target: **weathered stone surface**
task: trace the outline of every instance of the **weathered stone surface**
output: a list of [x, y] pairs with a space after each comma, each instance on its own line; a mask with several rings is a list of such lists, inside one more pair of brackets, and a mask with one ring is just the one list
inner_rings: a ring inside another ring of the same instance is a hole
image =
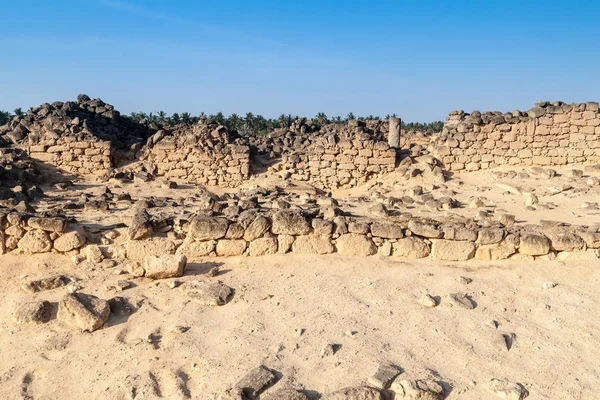
[[52, 314], [52, 307], [50, 302], [44, 300], [44, 301], [27, 302], [18, 307], [17, 310], [13, 313], [12, 317], [15, 323], [20, 324], [27, 324], [31, 323], [40, 324], [50, 321]]
[[259, 238], [252, 241], [249, 246], [249, 256], [258, 256], [271, 255], [277, 253], [278, 249], [278, 243], [277, 238], [269, 237], [265, 237], [263, 238]]
[[66, 285], [73, 281], [71, 278], [65, 275], [53, 275], [55, 276], [46, 277], [29, 281], [21, 285], [22, 289], [28, 292], [33, 293], [37, 293], [37, 292], [55, 289]]
[[429, 256], [431, 249], [430, 245], [428, 244], [422, 239], [415, 237], [406, 237], [408, 238], [401, 239], [394, 243], [393, 244], [393, 248], [392, 255], [398, 257], [415, 259], [422, 258]]
[[408, 224], [408, 228], [413, 234], [427, 238], [441, 238], [443, 235], [443, 231], [433, 224], [417, 220], [410, 220]]
[[245, 251], [247, 246], [247, 242], [243, 239], [222, 239], [217, 242], [216, 248], [216, 252], [218, 256], [239, 256], [243, 255]]
[[597, 260], [600, 256], [600, 251], [597, 249], [589, 249], [584, 251], [576, 251], [572, 252], [566, 251], [559, 252], [557, 255], [557, 259], [563, 261], [586, 261]]
[[276, 212], [273, 216], [272, 227], [272, 233], [277, 234], [300, 235], [305, 235], [310, 232], [311, 228], [307, 220], [300, 212], [284, 210]]
[[263, 236], [269, 229], [271, 225], [269, 220], [266, 217], [259, 215], [246, 227], [245, 232], [243, 237], [246, 241], [250, 242]]
[[430, 379], [423, 379], [409, 380], [405, 379], [403, 380], [397, 380], [393, 382], [391, 389], [395, 394], [395, 399], [420, 400], [440, 400], [444, 398], [444, 392], [443, 387], [436, 382]]
[[494, 244], [486, 245], [480, 245], [477, 249], [475, 255], [475, 259], [480, 260], [490, 261], [495, 260], [501, 260], [508, 259], [509, 257], [517, 252], [516, 246], [511, 243], [503, 242]]
[[216, 241], [184, 241], [181, 246], [178, 247], [175, 254], [182, 254], [186, 256], [189, 260], [197, 259], [208, 255], [215, 250]]
[[89, 262], [94, 263], [99, 263], [103, 261], [104, 257], [103, 253], [102, 252], [98, 246], [94, 244], [89, 244], [91, 245], [86, 246], [85, 251], [86, 258]]
[[128, 230], [128, 235], [130, 240], [138, 240], [148, 238], [152, 236], [153, 232], [153, 228], [150, 219], [150, 217], [145, 210], [140, 210], [134, 214], [130, 222]]
[[548, 233], [548, 236], [550, 240], [550, 249], [556, 251], [577, 251], [584, 250], [586, 246], [585, 241], [578, 235], [572, 232], [566, 231], [557, 231]]
[[183, 276], [184, 271], [187, 263], [187, 259], [185, 255], [176, 255], [164, 254], [166, 255], [157, 256], [149, 255], [146, 259], [144, 270], [145, 270], [145, 277], [152, 279], [164, 279]]
[[353, 233], [349, 233], [340, 236], [336, 242], [336, 246], [338, 254], [353, 256], [369, 256], [375, 254], [377, 251], [377, 247], [370, 238], [366, 237], [365, 235]]
[[288, 388], [283, 388], [274, 391], [274, 392], [261, 396], [261, 400], [308, 400], [308, 397], [302, 393], [294, 389]]
[[341, 389], [329, 394], [327, 394], [321, 399], [326, 400], [383, 400], [380, 392], [378, 389], [365, 386], [360, 386], [358, 387], [350, 387]]
[[18, 248], [22, 250], [23, 252], [33, 254], [38, 253], [42, 253], [50, 251], [52, 247], [52, 242], [47, 232], [37, 229], [32, 229], [26, 233], [18, 242]]
[[244, 395], [250, 399], [256, 399], [265, 390], [276, 382], [277, 377], [268, 369], [262, 365], [251, 370], [236, 383], [234, 387], [241, 389]]
[[522, 400], [528, 396], [527, 390], [523, 388], [523, 386], [517, 383], [514, 383], [499, 379], [492, 379], [488, 385], [488, 391], [493, 395], [502, 399], [507, 400]]
[[82, 247], [86, 242], [86, 237], [85, 233], [82, 228], [77, 228], [64, 233], [55, 240], [53, 245], [55, 250], [62, 252], [67, 252]]
[[402, 371], [399, 367], [389, 362], [381, 362], [373, 376], [368, 379], [368, 383], [372, 386], [376, 388], [383, 389], [388, 389], [393, 381]]
[[293, 244], [295, 240], [295, 236], [284, 234], [280, 234], [282, 235], [278, 235], [278, 253], [280, 254], [284, 254], [290, 251]]
[[504, 229], [498, 228], [481, 228], [478, 232], [476, 243], [482, 245], [488, 245], [497, 243], [501, 242], [504, 237], [505, 232]]
[[216, 240], [224, 237], [227, 232], [228, 222], [226, 218], [217, 218], [202, 216], [197, 216], [192, 219], [189, 228], [189, 233], [194, 240]]
[[333, 253], [335, 249], [329, 238], [316, 235], [304, 235], [297, 237], [292, 246], [292, 252], [300, 254], [328, 254]]
[[545, 236], [540, 234], [534, 233], [527, 233], [522, 235], [521, 234], [519, 245], [519, 252], [526, 255], [535, 256], [543, 255], [547, 254], [550, 250], [550, 240]]
[[176, 249], [175, 245], [170, 239], [159, 237], [152, 237], [152, 238], [140, 240], [130, 240], [127, 244], [127, 258], [136, 261], [145, 261], [146, 257], [151, 256], [158, 256], [166, 254], [174, 254]]
[[371, 224], [371, 232], [373, 236], [391, 239], [400, 239], [404, 237], [402, 229], [399, 225], [384, 223], [375, 222]]
[[452, 293], [447, 296], [448, 301], [453, 305], [470, 310], [474, 309], [475, 308], [475, 304], [471, 298], [464, 293]]
[[221, 306], [226, 304], [230, 301], [234, 294], [234, 290], [220, 281], [189, 281], [182, 284], [178, 289], [189, 298], [207, 306]]
[[474, 243], [463, 241], [452, 241], [437, 239], [433, 239], [432, 244], [431, 255], [434, 260], [449, 261], [465, 261], [474, 257], [476, 247]]
[[106, 321], [110, 313], [110, 307], [108, 302], [95, 296], [82, 293], [72, 293], [63, 297], [59, 304], [58, 312], [57, 316], [58, 320], [67, 325], [86, 331], [92, 332], [100, 328]]
[[60, 218], [51, 218], [37, 217], [33, 217], [28, 220], [28, 224], [31, 228], [51, 232], [55, 232], [59, 233], [64, 231], [66, 225], [64, 220]]

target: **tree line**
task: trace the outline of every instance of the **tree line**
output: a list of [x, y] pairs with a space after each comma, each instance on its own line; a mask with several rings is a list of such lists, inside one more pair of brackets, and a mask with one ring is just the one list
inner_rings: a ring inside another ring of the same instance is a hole
[[[163, 111], [159, 111], [155, 113], [133, 112], [122, 117], [137, 121], [144, 121], [162, 126], [182, 124], [193, 124], [204, 118], [225, 126], [230, 130], [234, 130], [243, 134], [266, 134], [276, 129], [289, 128], [293, 122], [299, 119], [306, 121], [308, 119], [288, 114], [282, 114], [277, 118], [266, 118], [261, 115], [255, 115], [250, 112], [244, 116], [234, 113], [226, 117], [222, 112], [208, 115], [202, 112], [198, 115], [193, 115], [187, 112], [177, 113], [170, 115]], [[376, 121], [387, 120], [391, 116], [396, 118], [395, 114], [387, 115], [382, 118], [375, 115], [359, 116], [351, 112], [344, 117], [340, 116], [329, 117], [324, 113], [319, 113], [311, 119], [317, 125], [323, 125], [331, 123], [346, 123], [351, 120]], [[419, 131], [426, 133], [432, 133], [441, 132], [443, 125], [443, 121], [436, 121], [428, 123], [422, 123], [414, 122], [406, 123], [402, 120], [401, 125], [403, 129]], [[0, 111], [0, 125], [4, 125], [16, 115], [25, 115], [21, 108], [17, 108], [12, 113], [5, 111]]]

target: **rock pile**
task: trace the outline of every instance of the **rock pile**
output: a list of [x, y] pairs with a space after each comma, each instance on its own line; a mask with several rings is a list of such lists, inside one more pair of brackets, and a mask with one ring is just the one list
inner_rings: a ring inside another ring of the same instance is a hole
[[130, 119], [121, 117], [120, 113], [112, 106], [99, 99], [91, 99], [85, 95], [79, 95], [76, 102], [56, 102], [33, 108], [23, 116], [16, 116], [7, 124], [0, 128], [0, 138], [27, 151], [31, 157], [78, 174], [102, 174], [113, 166], [115, 151], [130, 152], [138, 149], [151, 132], [149, 128]]
[[515, 111], [511, 113], [489, 112], [482, 113], [475, 111], [470, 114], [455, 110], [448, 116], [442, 133], [431, 147], [432, 153], [442, 160], [447, 169], [457, 171], [465, 169], [470, 171], [491, 168], [502, 165], [560, 165], [600, 161], [600, 113], [598, 103], [565, 104], [561, 102], [541, 102], [527, 112]]

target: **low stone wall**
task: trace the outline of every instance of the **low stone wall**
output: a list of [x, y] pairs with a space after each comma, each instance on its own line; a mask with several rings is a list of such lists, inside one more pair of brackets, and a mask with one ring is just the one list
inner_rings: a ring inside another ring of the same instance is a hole
[[39, 140], [36, 144], [25, 147], [24, 150], [28, 152], [31, 158], [50, 164], [69, 172], [82, 175], [100, 175], [108, 172], [112, 165], [112, 154], [110, 142], [91, 139], [84, 139], [80, 140], [71, 136], [58, 136], [56, 137], [46, 137]]
[[290, 253], [305, 254], [329, 254], [336, 253], [349, 256], [367, 256], [378, 255], [413, 259], [428, 258], [441, 261], [492, 260], [548, 260], [552, 259], [571, 260], [594, 260], [600, 257], [600, 234], [583, 227], [576, 228], [531, 226], [522, 227], [504, 226], [500, 223], [490, 226], [481, 226], [472, 221], [458, 222], [441, 222], [430, 220], [414, 219], [392, 222], [370, 221], [341, 216], [329, 220], [289, 210], [261, 212], [250, 210], [241, 213], [236, 217], [198, 215], [180, 226], [173, 226], [169, 237], [153, 237], [140, 240], [129, 240], [126, 245], [126, 254], [130, 260], [141, 262], [150, 255], [181, 254], [192, 260], [210, 256], [259, 256]]
[[281, 163], [276, 165], [275, 170], [287, 170], [293, 179], [310, 183], [316, 187], [324, 189], [334, 189], [340, 187], [353, 187], [364, 183], [377, 176], [393, 172], [396, 165], [396, 150], [389, 147], [386, 142], [377, 141], [365, 134], [357, 134], [352, 140], [348, 139], [336, 141], [331, 135], [305, 149], [291, 154], [284, 154]]
[[543, 166], [573, 164], [600, 161], [600, 115], [598, 102], [571, 104], [541, 102], [527, 112], [516, 111], [512, 113], [487, 112], [482, 114], [476, 111], [468, 115], [462, 111], [454, 111], [448, 116], [443, 131], [430, 148], [431, 152], [440, 159], [448, 170], [475, 170], [491, 168], [502, 165], [534, 165]]
[[81, 227], [69, 223], [66, 219], [57, 217], [43, 217], [30, 214], [13, 212], [5, 213], [0, 212], [0, 255], [15, 250], [25, 254], [33, 254], [50, 252], [71, 253], [78, 253], [78, 249], [86, 244], [86, 236]]
[[167, 138], [154, 145], [144, 158], [155, 166], [157, 174], [171, 179], [195, 182], [212, 186], [229, 187], [236, 187], [249, 177], [250, 169], [250, 151], [248, 146], [229, 144], [217, 149], [209, 149], [186, 145], [179, 145], [174, 138]]

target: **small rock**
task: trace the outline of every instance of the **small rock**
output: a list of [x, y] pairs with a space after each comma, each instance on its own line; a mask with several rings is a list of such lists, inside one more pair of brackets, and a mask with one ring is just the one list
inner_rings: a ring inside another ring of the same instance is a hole
[[545, 282], [542, 286], [543, 289], [548, 289], [553, 288], [557, 286], [558, 286], [558, 284], [554, 282]]
[[426, 293], [419, 299], [419, 304], [429, 308], [436, 307], [437, 305], [437, 303], [435, 299], [430, 295]]
[[321, 351], [321, 356], [322, 358], [325, 357], [333, 356], [337, 351], [339, 347], [338, 345], [332, 344], [328, 344], [324, 346], [324, 347]]
[[496, 379], [492, 379], [488, 386], [488, 391], [493, 395], [500, 398], [507, 400], [521, 400], [527, 397], [529, 393], [527, 391], [523, 386], [517, 383], [512, 383], [504, 380]]
[[266, 389], [274, 384], [278, 378], [268, 369], [262, 365], [250, 371], [235, 384], [235, 388], [241, 390], [245, 396], [251, 399], [255, 399]]
[[325, 395], [321, 400], [382, 400], [382, 396], [379, 390], [377, 389], [365, 386], [360, 386], [358, 387], [349, 387], [341, 389], [329, 394]]
[[436, 382], [430, 379], [426, 379], [406, 380], [394, 381], [390, 389], [395, 393], [395, 399], [397, 400], [401, 399], [414, 400], [418, 399], [421, 400], [440, 400], [444, 398], [444, 390], [442, 386]]
[[284, 388], [276, 390], [272, 393], [268, 393], [265, 395], [261, 396], [261, 400], [308, 400], [308, 397], [301, 392], [291, 388]]
[[215, 266], [208, 271], [207, 275], [210, 277], [214, 277], [218, 276], [218, 275], [220, 271], [218, 266]]
[[468, 277], [460, 276], [459, 281], [464, 284], [468, 285], [468, 284], [472, 283], [473, 279]]
[[474, 303], [466, 294], [462, 293], [453, 293], [448, 295], [448, 299], [452, 305], [453, 305], [466, 309], [471, 310], [475, 308], [475, 304]]
[[62, 275], [56, 275], [39, 279], [32, 280], [22, 285], [22, 289], [28, 292], [33, 293], [37, 293], [37, 292], [55, 289], [66, 285], [72, 282], [72, 278], [68, 276], [60, 274]]
[[388, 389], [393, 381], [402, 371], [399, 367], [391, 363], [387, 362], [383, 362], [379, 364], [376, 373], [368, 379], [368, 383], [372, 386], [381, 389]]
[[221, 306], [226, 304], [230, 301], [234, 294], [233, 289], [219, 281], [214, 282], [214, 281], [207, 282], [203, 281], [189, 281], [182, 284], [179, 289], [183, 293], [189, 298], [207, 306]]
[[89, 262], [94, 263], [101, 263], [104, 259], [104, 257], [100, 249], [97, 245], [89, 245], [85, 247], [86, 251], [86, 258]]

